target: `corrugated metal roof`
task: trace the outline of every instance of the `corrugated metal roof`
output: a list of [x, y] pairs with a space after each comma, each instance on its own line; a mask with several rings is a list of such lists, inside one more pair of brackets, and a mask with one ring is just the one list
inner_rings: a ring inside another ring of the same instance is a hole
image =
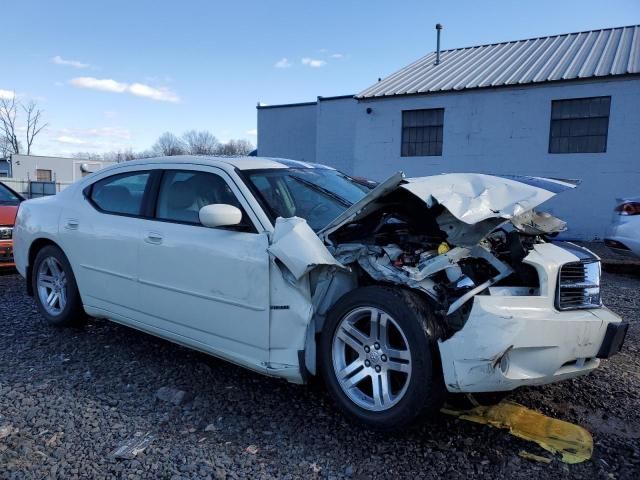
[[358, 94], [356, 98], [369, 98], [399, 95], [422, 94], [478, 88], [526, 84], [640, 73], [640, 25], [597, 30], [441, 51], [439, 65], [435, 65], [436, 52], [433, 52], [375, 84]]

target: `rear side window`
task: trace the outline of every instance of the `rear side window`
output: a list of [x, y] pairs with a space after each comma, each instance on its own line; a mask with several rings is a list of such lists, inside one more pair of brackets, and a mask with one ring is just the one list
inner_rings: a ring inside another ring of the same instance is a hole
[[145, 190], [149, 181], [150, 176], [150, 172], [133, 172], [113, 176], [103, 179], [93, 184], [90, 193], [90, 198], [93, 204], [100, 210], [107, 213], [135, 216], [141, 215]]

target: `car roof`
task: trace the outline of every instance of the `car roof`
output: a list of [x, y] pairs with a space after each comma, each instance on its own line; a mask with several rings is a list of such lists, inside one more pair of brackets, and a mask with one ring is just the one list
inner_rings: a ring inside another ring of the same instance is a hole
[[189, 155], [179, 155], [175, 156], [148, 158], [141, 159], [119, 163], [120, 166], [127, 166], [144, 165], [166, 163], [181, 163], [190, 164], [209, 165], [221, 167], [231, 167], [240, 170], [273, 169], [284, 168], [320, 168], [333, 169], [330, 167], [320, 164], [288, 159], [264, 157], [234, 156], [223, 157], [219, 156]]

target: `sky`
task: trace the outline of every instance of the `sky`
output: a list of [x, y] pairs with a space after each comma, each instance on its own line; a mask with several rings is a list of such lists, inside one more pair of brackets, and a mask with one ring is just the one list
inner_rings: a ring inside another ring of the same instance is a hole
[[209, 130], [220, 140], [247, 139], [256, 144], [256, 105], [313, 101], [318, 96], [354, 94], [435, 49], [435, 22], [443, 24], [442, 49], [453, 48], [640, 23], [640, 0], [567, 0], [503, 1], [326, 0], [322, 1], [264, 0], [191, 1], [140, 0], [80, 1], [23, 0], [2, 2], [3, 61], [0, 70], [0, 97], [15, 94], [20, 101], [37, 100], [48, 126], [34, 144], [33, 155], [70, 155], [77, 151], [100, 152], [123, 149], [146, 150], [165, 130], [179, 134], [190, 129]]

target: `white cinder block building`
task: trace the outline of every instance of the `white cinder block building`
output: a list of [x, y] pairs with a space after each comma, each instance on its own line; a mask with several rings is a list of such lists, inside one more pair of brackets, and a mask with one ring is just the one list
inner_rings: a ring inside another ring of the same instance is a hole
[[568, 221], [570, 228], [565, 237], [579, 239], [602, 238], [618, 197], [640, 195], [640, 26], [630, 26], [441, 51], [439, 65], [433, 52], [354, 96], [322, 98], [310, 103], [258, 107], [258, 154], [325, 163], [352, 174], [380, 180], [401, 169], [409, 176], [431, 175], [446, 172], [474, 172], [529, 175], [581, 179], [582, 183], [576, 191], [560, 195], [544, 206], [546, 210]]

